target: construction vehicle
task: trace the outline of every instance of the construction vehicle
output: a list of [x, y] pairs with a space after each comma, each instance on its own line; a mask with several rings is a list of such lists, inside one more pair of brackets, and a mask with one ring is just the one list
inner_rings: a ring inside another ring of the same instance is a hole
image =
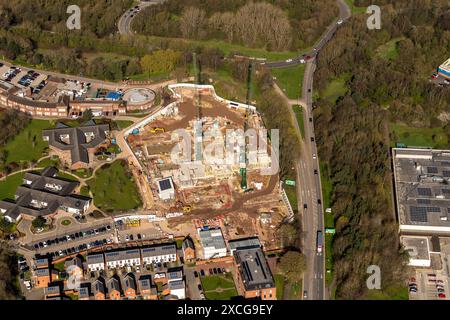
[[165, 131], [165, 129], [161, 127], [153, 127], [150, 129], [150, 133], [154, 133], [154, 134], [159, 132], [164, 133]]

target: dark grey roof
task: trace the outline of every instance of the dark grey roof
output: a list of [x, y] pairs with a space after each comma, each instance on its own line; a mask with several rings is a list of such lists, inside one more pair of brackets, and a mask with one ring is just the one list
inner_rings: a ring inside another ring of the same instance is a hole
[[167, 271], [167, 275], [168, 281], [170, 281], [176, 279], [182, 279], [183, 277], [183, 272], [181, 268], [172, 268], [174, 269], [170, 269]]
[[114, 277], [113, 277], [109, 279], [108, 278], [107, 285], [108, 291], [111, 292], [112, 290], [116, 290], [120, 292], [120, 284], [118, 280]]
[[79, 293], [79, 298], [89, 298], [90, 294], [90, 290], [89, 283], [85, 283], [87, 284], [81, 284], [81, 285], [78, 291]]
[[90, 203], [91, 199], [83, 196], [71, 194], [79, 184], [77, 181], [70, 181], [56, 177], [57, 169], [49, 167], [43, 170], [41, 174], [34, 172], [29, 172], [24, 175], [24, 184], [17, 188], [15, 196], [15, 203], [10, 201], [0, 201], [0, 208], [6, 210], [4, 215], [16, 220], [23, 213], [34, 217], [50, 215], [57, 211], [60, 206], [81, 209]]
[[162, 180], [159, 181], [159, 184], [161, 191], [164, 191], [172, 188], [171, 179], [169, 178]]
[[152, 290], [152, 292], [154, 288], [156, 294], [156, 289], [152, 284], [151, 278], [150, 275], [143, 275], [145, 276], [141, 276], [139, 280], [138, 279], [140, 291], [145, 290]]
[[141, 249], [142, 258], [159, 256], [166, 255], [176, 254], [176, 245], [173, 243], [169, 244], [160, 244], [154, 245], [144, 248]]
[[261, 248], [252, 248], [250, 249], [239, 249], [234, 252], [234, 257], [236, 262], [239, 266], [239, 271], [241, 275], [246, 290], [253, 290], [260, 289], [271, 288], [275, 286], [272, 274], [266, 260], [263, 252]]
[[[68, 127], [49, 129], [43, 130], [43, 136], [48, 137], [49, 145], [61, 150], [70, 150], [72, 163], [73, 164], [78, 162], [89, 163], [88, 149], [95, 147], [102, 143], [106, 138], [106, 132], [110, 130], [109, 124], [93, 125], [90, 123], [86, 123], [85, 125], [74, 128]], [[68, 135], [70, 141], [68, 145], [60, 139], [61, 135]], [[86, 135], [88, 133], [93, 133], [94, 138], [88, 142]]]
[[46, 269], [39, 269], [35, 270], [35, 275], [38, 277], [49, 276], [50, 274], [50, 272], [48, 268], [44, 268]]
[[136, 282], [134, 276], [130, 275], [132, 274], [128, 274], [123, 278], [124, 290], [126, 290], [130, 288], [136, 290]]
[[48, 258], [44, 258], [46, 257], [42, 258], [35, 259], [35, 264], [37, 268], [48, 268], [49, 264]]
[[248, 238], [236, 239], [228, 241], [229, 246], [230, 250], [241, 249], [259, 248], [261, 245], [259, 239], [256, 237], [252, 237]]
[[92, 283], [92, 287], [91, 288], [94, 295], [98, 293], [102, 293], [104, 294], [106, 293], [105, 289], [104, 280], [99, 278]]
[[131, 249], [117, 250], [105, 252], [105, 260], [106, 262], [115, 261], [126, 260], [139, 258], [140, 260], [140, 253], [138, 248], [135, 248]]
[[88, 254], [86, 260], [87, 260], [87, 264], [93, 264], [104, 263], [105, 261], [103, 253], [96, 253], [94, 254]]
[[168, 283], [169, 288], [172, 289], [183, 289], [185, 288], [185, 284], [184, 281], [180, 280], [178, 281], [172, 281]]
[[195, 250], [194, 242], [193, 242], [192, 238], [190, 238], [189, 236], [185, 238], [182, 243], [182, 249], [184, 250], [188, 248], [190, 248], [194, 250]]
[[56, 295], [60, 295], [61, 291], [60, 285], [59, 283], [55, 283], [53, 284], [49, 284], [49, 285], [47, 289], [47, 294]]

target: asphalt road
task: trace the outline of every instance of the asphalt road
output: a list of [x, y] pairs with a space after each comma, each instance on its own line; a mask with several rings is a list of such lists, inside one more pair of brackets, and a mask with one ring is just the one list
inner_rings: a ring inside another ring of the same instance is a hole
[[[317, 253], [316, 243], [317, 239], [317, 231], [321, 230], [324, 236], [324, 230], [322, 190], [320, 175], [320, 169], [315, 140], [314, 127], [314, 122], [312, 110], [313, 78], [316, 67], [316, 55], [333, 36], [339, 26], [337, 22], [330, 26], [314, 47], [313, 51], [308, 54], [312, 57], [307, 63], [304, 76], [303, 83], [302, 101], [305, 132], [304, 143], [302, 142], [300, 160], [297, 166], [298, 181], [300, 181], [299, 206], [299, 210], [303, 210], [302, 220], [303, 234], [302, 243], [307, 262], [307, 270], [304, 276], [304, 281], [303, 285], [304, 289], [308, 293], [306, 299], [317, 300], [327, 299], [325, 288], [325, 254], [324, 247], [322, 253]], [[351, 15], [351, 11], [343, 0], [337, 0], [340, 10], [339, 20], [343, 20], [343, 24]], [[285, 67], [300, 63], [299, 61], [303, 57], [299, 57], [290, 62], [278, 62], [267, 64], [270, 67]], [[305, 203], [307, 208], [303, 209]]]
[[[123, 15], [122, 15], [118, 22], [118, 30], [119, 34], [124, 35], [130, 35], [134, 33], [131, 29], [131, 23], [134, 18], [140, 12], [137, 12], [134, 7], [131, 12], [129, 8]], [[137, 5], [141, 10], [146, 7], [151, 6], [149, 5], [159, 4], [167, 0], [151, 0], [149, 1], [139, 1], [141, 2]]]
[[[264, 64], [270, 68], [281, 68], [293, 66], [300, 64], [302, 59], [306, 60], [307, 62], [315, 63], [315, 59], [318, 53], [324, 46], [334, 35], [339, 25], [335, 22], [329, 26], [324, 34], [316, 44], [311, 52], [305, 53], [298, 57], [282, 61], [268, 62]], [[346, 4], [344, 0], [337, 0], [340, 12], [338, 20], [342, 20], [344, 21], [351, 16], [351, 11], [347, 4]], [[311, 57], [308, 60], [306, 58], [307, 56]]]

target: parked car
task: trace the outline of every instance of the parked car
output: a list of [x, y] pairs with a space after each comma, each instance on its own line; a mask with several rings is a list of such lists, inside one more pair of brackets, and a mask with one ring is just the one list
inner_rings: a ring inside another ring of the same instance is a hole
[[201, 291], [202, 291], [202, 287], [201, 284], [198, 284], [198, 290]]
[[194, 277], [197, 278], [199, 277], [197, 276], [199, 276], [197, 271], [194, 271]]

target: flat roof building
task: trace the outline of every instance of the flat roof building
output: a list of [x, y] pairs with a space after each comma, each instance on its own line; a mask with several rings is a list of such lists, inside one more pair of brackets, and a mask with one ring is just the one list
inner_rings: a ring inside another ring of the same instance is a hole
[[409, 265], [417, 267], [430, 267], [431, 263], [429, 240], [427, 237], [415, 236], [401, 236], [400, 239], [406, 251], [408, 251], [410, 259], [409, 260]]
[[171, 177], [169, 177], [157, 181], [158, 189], [158, 193], [161, 199], [164, 200], [169, 200], [174, 198], [175, 196], [175, 191], [173, 181]]
[[250, 238], [246, 238], [236, 239], [228, 241], [229, 249], [230, 247], [230, 253], [233, 254], [235, 250], [240, 249], [245, 249], [260, 248], [261, 244], [258, 238], [259, 237], [248, 237]]
[[276, 289], [274, 280], [268, 264], [261, 248], [250, 248], [248, 249], [238, 249], [234, 251], [234, 257], [237, 270], [238, 286], [240, 287], [240, 291], [244, 293], [245, 298], [260, 298], [263, 300], [276, 300]]
[[392, 148], [393, 158], [393, 164], [395, 183], [396, 203], [400, 232], [404, 234], [430, 235], [437, 234], [446, 234], [450, 233], [450, 150], [444, 150], [420, 149], [404, 148]]
[[199, 233], [200, 242], [202, 246], [204, 259], [208, 260], [207, 259], [223, 257], [227, 255], [227, 248], [220, 228], [216, 229], [199, 229], [198, 233]]

